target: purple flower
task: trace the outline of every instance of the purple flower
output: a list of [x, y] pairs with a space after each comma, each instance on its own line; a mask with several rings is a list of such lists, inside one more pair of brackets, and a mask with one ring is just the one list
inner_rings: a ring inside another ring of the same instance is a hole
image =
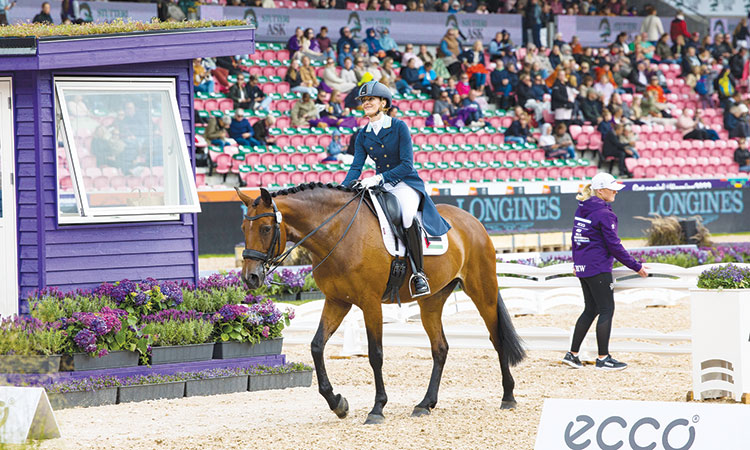
[[87, 329], [81, 329], [76, 335], [73, 339], [77, 346], [87, 353], [93, 352], [97, 350], [97, 346], [96, 344], [97, 340], [95, 334], [91, 331]]
[[268, 326], [264, 326], [261, 333], [264, 338], [268, 338], [270, 333], [270, 329]]

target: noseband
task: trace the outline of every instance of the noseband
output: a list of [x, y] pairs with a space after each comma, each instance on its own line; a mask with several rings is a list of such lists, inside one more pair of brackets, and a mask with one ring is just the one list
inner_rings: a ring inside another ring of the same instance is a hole
[[273, 201], [272, 202], [273, 211], [252, 216], [243, 215], [245, 220], [252, 221], [265, 217], [274, 217], [274, 229], [272, 239], [268, 249], [265, 253], [257, 250], [249, 249], [244, 249], [242, 253], [243, 260], [254, 260], [261, 261], [265, 268], [270, 267], [271, 262], [275, 256], [274, 251], [281, 245], [280, 238], [280, 224], [282, 220], [282, 215]]

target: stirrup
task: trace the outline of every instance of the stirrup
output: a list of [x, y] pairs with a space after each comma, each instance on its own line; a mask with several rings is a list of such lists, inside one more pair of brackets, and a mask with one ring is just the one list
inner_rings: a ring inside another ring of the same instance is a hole
[[[431, 290], [426, 275], [419, 273], [421, 274], [414, 274], [410, 277], [408, 285], [410, 294], [412, 298], [417, 298], [422, 296], [431, 295]], [[413, 289], [413, 280], [416, 278], [422, 278], [427, 285], [427, 292], [422, 293], [415, 295]]]

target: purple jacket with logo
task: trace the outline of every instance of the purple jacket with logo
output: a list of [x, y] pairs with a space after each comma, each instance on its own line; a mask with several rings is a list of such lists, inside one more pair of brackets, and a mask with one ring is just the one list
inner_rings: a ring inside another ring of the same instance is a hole
[[587, 200], [580, 203], [575, 215], [572, 239], [572, 252], [575, 272], [578, 277], [589, 277], [606, 272], [612, 272], [614, 257], [629, 268], [637, 272], [642, 269], [642, 264], [636, 261], [622, 245], [618, 235], [618, 220], [611, 207], [608, 203], [594, 196]]

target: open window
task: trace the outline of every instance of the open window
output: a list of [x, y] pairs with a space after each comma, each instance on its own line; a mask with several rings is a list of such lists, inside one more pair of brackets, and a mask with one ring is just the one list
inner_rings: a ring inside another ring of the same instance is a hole
[[189, 154], [176, 100], [175, 81], [171, 79], [55, 78], [58, 197], [59, 224], [102, 222], [118, 222], [152, 220], [174, 220], [179, 218], [178, 214], [201, 212]]

